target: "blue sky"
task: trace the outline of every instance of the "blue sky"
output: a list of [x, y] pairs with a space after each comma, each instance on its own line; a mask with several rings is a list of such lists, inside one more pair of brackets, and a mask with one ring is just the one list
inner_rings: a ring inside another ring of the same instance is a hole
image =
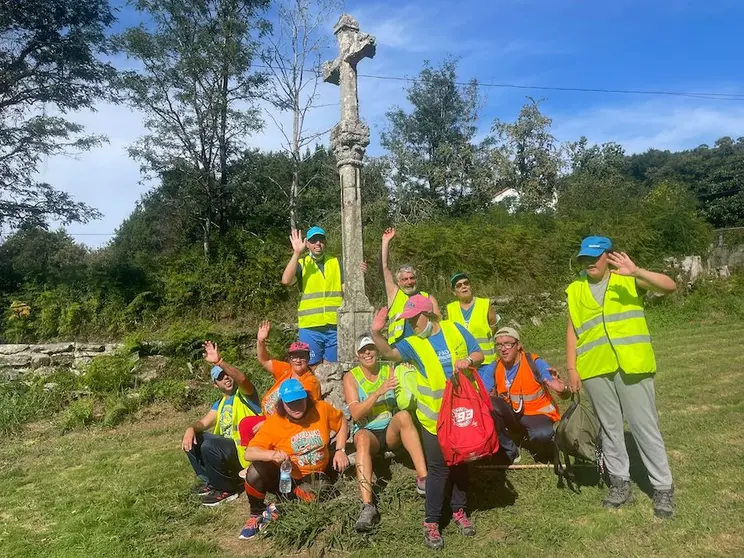
[[[362, 29], [377, 36], [377, 57], [360, 63], [359, 73], [405, 77], [416, 77], [425, 59], [437, 65], [449, 54], [460, 57], [460, 80], [476, 78], [482, 83], [506, 83], [560, 87], [652, 90], [744, 94], [744, 34], [740, 33], [744, 15], [744, 2], [675, 0], [598, 2], [594, 1], [481, 0], [456, 2], [439, 0], [391, 1], [348, 0], [344, 10], [359, 19]], [[527, 95], [544, 99], [541, 110], [553, 119], [553, 134], [561, 141], [574, 140], [585, 134], [591, 142], [619, 141], [630, 152], [641, 152], [651, 147], [676, 150], [709, 143], [724, 135], [744, 136], [744, 101], [708, 100], [676, 97], [483, 88], [484, 100], [480, 131], [485, 134], [494, 118], [514, 120]], [[59, 157], [50, 159], [39, 172], [43, 179], [102, 210], [105, 218], [86, 225], [72, 225], [67, 229], [80, 241], [92, 246], [102, 245], [151, 184], [141, 183], [138, 164], [127, 157], [126, 147], [144, 132], [139, 115], [124, 107], [101, 105], [97, 113], [75, 114], [75, 119], [109, 138], [110, 144], [74, 159]], [[406, 107], [404, 82], [359, 78], [360, 113], [373, 129], [369, 153], [380, 156], [379, 135], [385, 124], [385, 111], [394, 105]], [[268, 119], [265, 131], [250, 139], [251, 145], [267, 149], [279, 149], [282, 137]], [[328, 129], [338, 118], [338, 107], [332, 106], [315, 110], [308, 124], [318, 130]], [[136, 13], [124, 5], [120, 7], [118, 28], [138, 23]], [[338, 102], [338, 88], [321, 84], [321, 104]], [[328, 22], [329, 36], [336, 18]]]

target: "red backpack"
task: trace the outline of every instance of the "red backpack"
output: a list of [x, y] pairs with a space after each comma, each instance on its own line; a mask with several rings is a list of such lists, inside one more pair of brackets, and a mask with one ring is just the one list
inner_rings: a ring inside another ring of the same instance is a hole
[[437, 434], [442, 453], [447, 465], [452, 466], [465, 462], [480, 459], [495, 454], [499, 448], [499, 442], [492, 414], [493, 408], [485, 386], [477, 371], [471, 370], [477, 385], [477, 389], [467, 377], [456, 371], [446, 385], [437, 424]]

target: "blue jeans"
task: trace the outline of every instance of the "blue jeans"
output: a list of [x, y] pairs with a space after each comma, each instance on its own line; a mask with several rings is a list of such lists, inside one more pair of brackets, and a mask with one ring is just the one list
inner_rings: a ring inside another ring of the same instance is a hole
[[337, 362], [337, 327], [334, 325], [309, 328], [300, 328], [298, 332], [298, 337], [299, 341], [306, 343], [310, 346], [310, 358], [308, 364], [313, 365], [320, 363], [323, 360], [330, 362]]
[[238, 457], [236, 445], [232, 439], [206, 432], [196, 433], [196, 442], [187, 454], [189, 460], [198, 478], [213, 488], [225, 492], [235, 493], [242, 491], [243, 481], [238, 474], [242, 468]]
[[528, 443], [535, 454], [547, 458], [552, 457], [554, 432], [552, 419], [544, 415], [516, 415], [513, 411], [510, 404], [500, 397], [493, 396], [491, 400], [493, 405], [496, 424], [499, 435], [500, 446], [509, 458], [513, 460], [517, 456], [518, 450], [514, 440], [520, 440], [526, 437]]

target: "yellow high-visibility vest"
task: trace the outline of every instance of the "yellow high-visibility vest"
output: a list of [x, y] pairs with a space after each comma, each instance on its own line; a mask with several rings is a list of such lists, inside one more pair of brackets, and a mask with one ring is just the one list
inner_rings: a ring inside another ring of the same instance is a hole
[[222, 421], [224, 407], [229, 397], [224, 395], [220, 402], [217, 411], [217, 421], [213, 430], [213, 434], [221, 436], [228, 432], [230, 437], [235, 444], [240, 462], [243, 468], [250, 466], [250, 461], [246, 460], [244, 455], [246, 447], [240, 445], [241, 437], [240, 439], [239, 425], [241, 420], [246, 417], [260, 415], [260, 404], [257, 400], [253, 401], [257, 396], [255, 390], [253, 396], [249, 396], [242, 392], [239, 387], [232, 398], [232, 412], [231, 416], [224, 416], [225, 420]]
[[476, 297], [469, 322], [465, 321], [459, 300], [454, 301], [448, 304], [447, 309], [447, 316], [449, 320], [459, 323], [467, 328], [470, 333], [475, 337], [484, 355], [484, 360], [482, 364], [490, 364], [496, 360], [496, 351], [495, 344], [488, 318], [488, 314], [490, 306], [490, 301], [485, 298]]
[[[399, 287], [388, 311], [388, 343], [392, 345], [403, 337], [404, 328], [405, 324], [405, 320], [401, 318], [396, 319], [398, 315], [403, 312], [405, 304], [410, 297], [403, 292]], [[426, 297], [429, 297], [428, 293], [421, 291], [415, 294], [420, 294]]]
[[337, 312], [343, 301], [340, 264], [338, 258], [326, 256], [322, 273], [314, 259], [308, 255], [299, 262], [302, 269], [301, 297], [298, 307], [298, 328], [318, 327], [337, 324]]
[[[417, 355], [425, 369], [419, 370], [418, 380], [417, 415], [422, 426], [433, 435], [437, 435], [437, 422], [447, 379], [441, 362], [429, 339], [423, 339], [416, 336], [410, 336], [405, 339]], [[468, 358], [467, 342], [454, 323], [448, 320], [444, 320], [439, 322], [452, 362], [452, 369], [455, 370], [455, 361]]]
[[656, 371], [656, 363], [643, 307], [643, 300], [639, 294], [634, 277], [622, 276], [614, 273], [610, 275], [603, 305], [599, 305], [592, 294], [585, 274], [570, 284], [566, 290], [571, 321], [577, 336], [576, 357], [576, 368], [580, 379], [586, 379], [621, 370], [628, 374], [652, 373]]

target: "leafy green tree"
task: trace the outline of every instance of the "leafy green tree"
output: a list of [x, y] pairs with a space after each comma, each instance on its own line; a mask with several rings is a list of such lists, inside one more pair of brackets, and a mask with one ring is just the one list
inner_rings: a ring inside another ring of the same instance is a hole
[[67, 119], [63, 114], [74, 110], [95, 108], [93, 103], [107, 95], [107, 85], [114, 72], [112, 66], [100, 60], [99, 56], [107, 53], [106, 29], [115, 21], [107, 0], [13, 0], [3, 2], [0, 11], [0, 226], [13, 228], [25, 224], [41, 224], [49, 217], [65, 222], [86, 222], [101, 216], [98, 212], [47, 183], [36, 181], [35, 173], [46, 158], [58, 154], [87, 150], [101, 142], [102, 138], [85, 134], [82, 126]]
[[483, 146], [474, 144], [477, 127], [478, 110], [481, 102], [477, 81], [472, 79], [464, 88], [457, 83], [457, 61], [449, 58], [440, 67], [433, 67], [427, 60], [416, 81], [408, 88], [407, 97], [413, 108], [409, 114], [398, 106], [387, 112], [388, 126], [381, 136], [381, 143], [387, 150], [388, 177], [394, 186], [395, 206], [400, 213], [399, 218], [425, 218], [462, 202], [463, 198], [474, 197], [482, 201], [487, 197], [483, 193], [488, 189], [490, 176], [482, 155]]
[[553, 203], [558, 178], [564, 164], [554, 136], [550, 132], [552, 119], [542, 114], [539, 108], [540, 101], [529, 98], [529, 102], [524, 105], [514, 123], [508, 123], [498, 119], [493, 122], [492, 129], [494, 146], [492, 152], [494, 171], [498, 179], [499, 189], [514, 189], [519, 195], [519, 205], [529, 211], [548, 207]]
[[130, 154], [142, 162], [143, 168], [158, 175], [174, 169], [182, 175], [182, 203], [199, 225], [204, 256], [209, 257], [213, 229], [224, 232], [226, 210], [230, 204], [231, 179], [229, 173], [230, 165], [245, 146], [246, 138], [262, 126], [255, 103], [266, 81], [265, 75], [254, 70], [253, 63], [259, 47], [259, 37], [269, 29], [262, 15], [269, 5], [269, 0], [137, 0], [133, 6], [152, 22], [128, 29], [116, 39], [117, 47], [138, 63], [138, 68], [124, 72], [121, 81], [127, 102], [145, 114], [145, 125], [151, 132], [130, 148]]

